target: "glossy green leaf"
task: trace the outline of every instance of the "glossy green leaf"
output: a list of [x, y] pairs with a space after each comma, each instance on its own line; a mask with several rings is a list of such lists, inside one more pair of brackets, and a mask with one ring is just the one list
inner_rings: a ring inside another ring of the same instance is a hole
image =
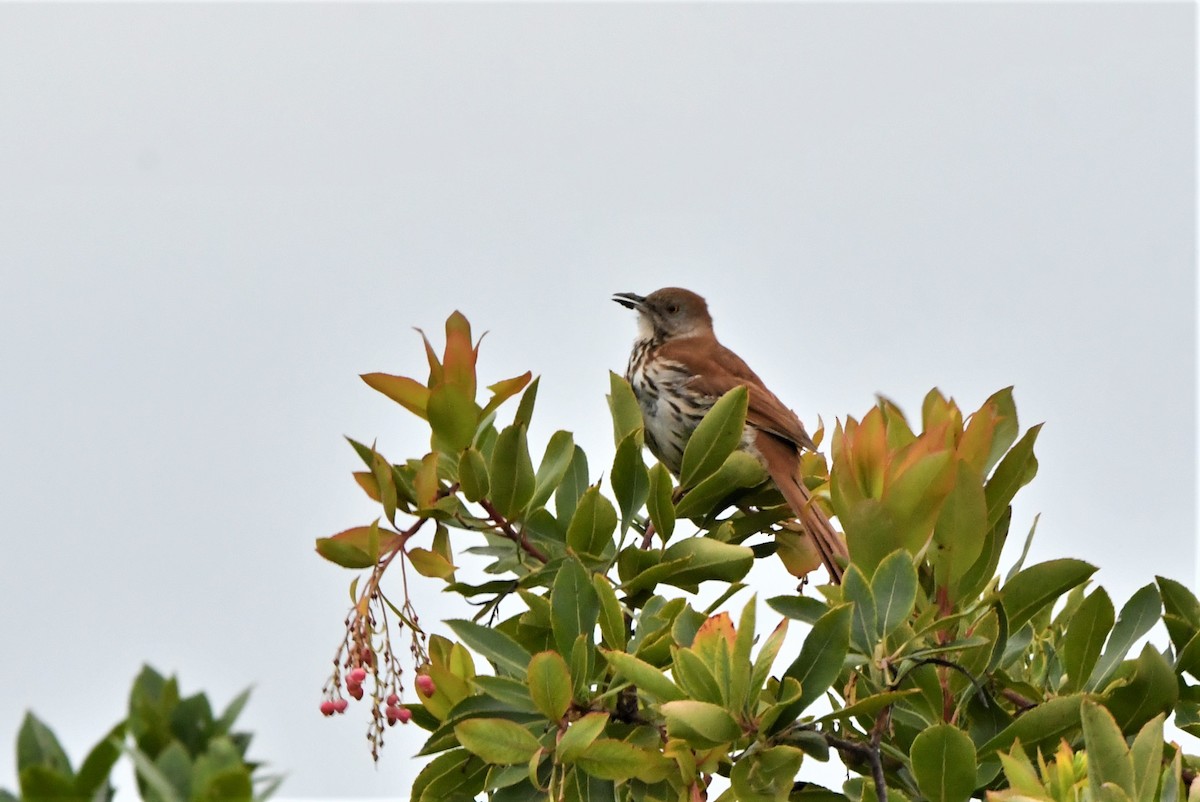
[[1187, 587], [1176, 581], [1159, 576], [1156, 580], [1159, 588], [1165, 613], [1164, 618], [1171, 639], [1177, 650], [1182, 650], [1200, 631], [1200, 601]]
[[1179, 687], [1177, 678], [1169, 662], [1150, 644], [1146, 644], [1133, 664], [1132, 672], [1123, 678], [1125, 683], [1114, 688], [1108, 693], [1107, 706], [1124, 732], [1132, 732], [1160, 713], [1169, 712], [1179, 699]]
[[773, 731], [777, 731], [791, 722], [826, 692], [842, 670], [842, 666], [849, 649], [851, 624], [855, 606], [851, 604], [843, 604], [831, 609], [816, 622], [805, 639], [799, 655], [784, 673], [784, 677], [794, 678], [800, 683], [801, 691], [799, 698], [785, 709], [777, 721]]
[[876, 608], [876, 628], [882, 637], [886, 637], [908, 620], [916, 600], [918, 588], [918, 580], [912, 557], [907, 550], [898, 549], [882, 561], [877, 568], [871, 581], [871, 592]]
[[489, 719], [472, 719], [461, 722], [454, 727], [456, 737], [465, 748], [488, 763], [503, 765], [525, 764], [540, 748], [538, 741], [525, 727], [508, 720], [496, 718]]
[[443, 384], [432, 390], [427, 401], [427, 414], [431, 429], [432, 437], [431, 441], [433, 449], [447, 453], [457, 453], [471, 444], [479, 421], [479, 411], [472, 398], [463, 387], [455, 384]]
[[592, 712], [586, 714], [570, 724], [566, 731], [560, 737], [556, 748], [559, 760], [564, 763], [574, 762], [583, 751], [602, 734], [609, 720], [609, 714], [605, 712]]
[[660, 709], [666, 720], [667, 732], [670, 737], [682, 738], [695, 748], [705, 749], [715, 747], [735, 741], [742, 735], [741, 729], [734, 718], [722, 707], [714, 704], [692, 700], [669, 701], [660, 705]]
[[359, 376], [366, 384], [396, 402], [423, 419], [427, 419], [427, 406], [430, 396], [430, 389], [410, 378], [381, 373], [370, 373]]
[[765, 471], [757, 459], [748, 453], [735, 450], [713, 474], [708, 476], [693, 487], [681, 498], [675, 508], [676, 518], [698, 518], [710, 513], [715, 505], [738, 490], [753, 487], [763, 482], [766, 477]]
[[524, 676], [532, 655], [501, 630], [483, 626], [470, 621], [453, 619], [445, 622], [462, 641], [465, 645], [488, 659], [499, 668], [515, 676]]
[[1088, 755], [1088, 787], [1098, 799], [1101, 786], [1106, 783], [1114, 783], [1130, 796], [1134, 795], [1133, 766], [1123, 734], [1112, 716], [1102, 705], [1085, 699], [1081, 708], [1081, 722]]
[[889, 705], [894, 705], [897, 701], [920, 693], [919, 689], [912, 688], [898, 691], [886, 691], [868, 696], [844, 707], [839, 707], [832, 712], [815, 719], [813, 723], [821, 724], [861, 717], [872, 717]]
[[572, 694], [572, 679], [565, 660], [557, 652], [547, 651], [533, 656], [528, 667], [527, 682], [532, 700], [540, 712], [553, 722], [559, 721], [565, 714], [571, 704]]
[[1037, 564], [1023, 570], [1006, 583], [1001, 590], [1001, 596], [1011, 631], [1015, 631], [1043, 609], [1051, 605], [1063, 594], [1086, 581], [1098, 569], [1088, 563], [1074, 559], [1058, 559]]
[[680, 688], [659, 669], [632, 655], [623, 652], [603, 651], [603, 656], [616, 674], [630, 681], [642, 692], [659, 701], [672, 701], [686, 699], [685, 695]]
[[578, 637], [583, 636], [591, 643], [600, 612], [600, 603], [592, 583], [590, 574], [576, 558], [564, 559], [555, 579], [551, 594], [551, 624], [555, 642], [561, 653], [568, 655]]
[[1148, 632], [1161, 616], [1161, 600], [1154, 584], [1148, 584], [1134, 593], [1122, 609], [1109, 637], [1107, 645], [1085, 685], [1085, 689], [1091, 691], [1103, 690], [1136, 641]]
[[1015, 441], [1019, 430], [1019, 423], [1015, 403], [1012, 397], [1012, 386], [999, 390], [988, 398], [985, 404], [994, 404], [997, 415], [996, 424], [993, 431], [991, 447], [984, 467], [982, 471], [983, 475], [988, 475], [992, 469]]
[[622, 534], [627, 530], [635, 514], [645, 505], [649, 495], [650, 487], [649, 474], [642, 455], [641, 437], [636, 432], [629, 435], [617, 445], [610, 481], [620, 512]]
[[1002, 459], [985, 486], [985, 494], [988, 511], [987, 523], [989, 528], [999, 521], [1018, 490], [1034, 478], [1037, 470], [1037, 462], [1032, 449], [1043, 424], [1039, 424], [1027, 430], [1025, 434]]
[[911, 752], [912, 769], [923, 795], [933, 802], [966, 802], [973, 795], [976, 785], [976, 766], [974, 745], [969, 736], [956, 726], [948, 724], [939, 724], [922, 731], [912, 743]]
[[420, 771], [412, 786], [410, 799], [414, 802], [445, 802], [465, 800], [473, 800], [482, 789], [488, 766], [479, 758], [464, 749], [454, 749], [436, 757]]
[[31, 712], [27, 712], [18, 731], [16, 746], [17, 768], [19, 772], [31, 766], [41, 766], [52, 770], [64, 776], [69, 780], [73, 780], [73, 771], [69, 760], [53, 731]]
[[316, 550], [322, 557], [343, 567], [355, 569], [369, 568], [377, 563], [379, 551], [390, 551], [398, 542], [398, 536], [392, 533], [380, 532], [376, 524], [376, 547], [372, 550], [372, 527], [356, 527], [346, 530], [328, 538], [317, 538], [316, 543]]
[[575, 451], [573, 436], [570, 432], [559, 430], [551, 436], [535, 476], [535, 489], [528, 508], [532, 509], [545, 505], [557, 489], [570, 468]]
[[934, 528], [933, 541], [928, 560], [933, 564], [936, 584], [951, 591], [952, 598], [959, 582], [978, 558], [982, 550], [987, 529], [987, 507], [981, 476], [964, 462], [959, 460], [954, 487], [943, 504]]
[[871, 655], [878, 638], [877, 622], [878, 618], [876, 602], [869, 583], [857, 565], [851, 564], [843, 577], [843, 597], [845, 601], [853, 603], [850, 634], [851, 643], [861, 654]]
[[794, 620], [799, 620], [812, 625], [831, 608], [825, 603], [813, 598], [795, 595], [789, 596], [785, 595], [768, 598], [767, 603], [771, 608], [780, 614]]
[[673, 533], [675, 524], [675, 509], [672, 500], [672, 495], [674, 487], [669, 470], [662, 463], [657, 463], [649, 470], [649, 491], [647, 501], [647, 509], [650, 519], [663, 542], [667, 541]]
[[689, 649], [676, 649], [672, 666], [672, 675], [675, 681], [690, 698], [715, 704], [723, 704], [725, 695], [713, 672], [701, 657]]
[[632, 434], [640, 437], [644, 426], [642, 412], [632, 388], [626, 379], [610, 371], [610, 391], [608, 399], [614, 430], [614, 444], [619, 444]]
[[566, 537], [568, 546], [578, 554], [599, 557], [612, 542], [612, 537], [617, 525], [617, 513], [611, 502], [600, 493], [599, 488], [594, 486], [587, 489], [579, 501], [569, 524]]
[[621, 607], [614, 590], [606, 577], [599, 574], [592, 574], [592, 581], [593, 587], [600, 605], [599, 622], [603, 642], [611, 649], [622, 651], [626, 648], [626, 627]]
[[588, 745], [576, 759], [577, 766], [590, 775], [599, 779], [621, 782], [634, 778], [662, 779], [670, 765], [661, 754], [645, 750], [625, 742], [609, 738], [598, 738]]
[[[126, 724], [122, 722], [113, 727], [89, 752], [80, 766], [74, 780], [75, 790], [84, 798], [98, 802], [106, 799], [103, 789], [107, 788], [113, 767], [119, 759], [121, 754], [119, 743], [125, 737]], [[245, 697], [247, 690], [239, 698]]]
[[526, 429], [530, 426], [539, 387], [540, 377], [534, 379], [527, 387], [520, 400], [513, 421], [513, 426], [522, 427]]
[[525, 427], [513, 425], [500, 432], [493, 451], [489, 472], [491, 491], [491, 501], [500, 513], [511, 520], [518, 517], [532, 497], [535, 489], [535, 477], [528, 447]]
[[1091, 674], [1100, 656], [1104, 643], [1113, 627], [1115, 616], [1114, 606], [1104, 588], [1097, 588], [1083, 602], [1069, 621], [1064, 636], [1060, 653], [1067, 679], [1064, 689], [1068, 691], [1080, 690]]
[[459, 473], [459, 485], [464, 496], [468, 501], [477, 502], [488, 495], [490, 488], [486, 461], [480, 452], [474, 448], [468, 448], [461, 454], [458, 465]]
[[[1133, 771], [1134, 792], [1133, 799], [1137, 802], [1155, 802], [1158, 798], [1158, 786], [1163, 773], [1164, 741], [1164, 733], [1163, 726], [1166, 714], [1160, 714], [1145, 724], [1135, 738], [1130, 748], [1130, 755]], [[1178, 798], [1178, 793], [1167, 793], [1165, 788], [1161, 798], [1175, 802]]]
[[1055, 743], [1062, 737], [1079, 727], [1081, 702], [1087, 697], [1083, 694], [1074, 694], [1048, 700], [1025, 712], [1010, 725], [976, 749], [977, 756], [981, 759], [998, 750], [1008, 750], [1017, 739], [1028, 749], [1036, 748], [1040, 744]]
[[685, 446], [680, 473], [680, 485], [689, 488], [716, 472], [740, 444], [743, 434], [749, 399], [748, 390], [745, 386], [739, 386], [729, 391], [717, 400], [695, 429]]
[[691, 586], [710, 579], [726, 582], [735, 582], [746, 576], [752, 566], [754, 558], [753, 551], [748, 547], [726, 543], [705, 537], [694, 537], [679, 541], [667, 547], [662, 556], [663, 563], [686, 559], [686, 565], [662, 580], [675, 586]]
[[561, 480], [555, 492], [555, 505], [556, 515], [559, 521], [564, 522], [569, 521], [573, 515], [579, 500], [590, 485], [586, 454], [580, 447], [576, 445], [568, 468]]

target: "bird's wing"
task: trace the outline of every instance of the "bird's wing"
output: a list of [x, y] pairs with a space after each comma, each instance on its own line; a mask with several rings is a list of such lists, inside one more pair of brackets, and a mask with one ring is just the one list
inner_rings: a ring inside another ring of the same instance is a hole
[[815, 450], [815, 446], [795, 413], [780, 401], [740, 357], [714, 340], [703, 343], [690, 341], [696, 338], [669, 341], [661, 347], [658, 356], [683, 363], [694, 375], [687, 383], [688, 387], [710, 396], [718, 397], [738, 386], [747, 386], [749, 391], [747, 422], [758, 429], [790, 442], [798, 448]]

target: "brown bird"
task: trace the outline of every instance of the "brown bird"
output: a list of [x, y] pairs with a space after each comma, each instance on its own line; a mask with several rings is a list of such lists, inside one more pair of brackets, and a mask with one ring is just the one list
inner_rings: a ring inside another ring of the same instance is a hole
[[840, 582], [847, 553], [845, 543], [819, 507], [810, 503], [811, 495], [800, 479], [800, 457], [802, 450], [815, 448], [798, 417], [777, 398], [741, 358], [717, 341], [705, 299], [695, 293], [681, 288], [662, 288], [645, 297], [631, 293], [615, 293], [613, 300], [639, 313], [639, 332], [625, 373], [641, 405], [645, 426], [645, 440], [652, 453], [674, 474], [679, 476], [685, 444], [706, 412], [726, 392], [739, 386], [748, 387], [749, 403], [742, 448], [759, 459], [805, 529], [834, 582]]

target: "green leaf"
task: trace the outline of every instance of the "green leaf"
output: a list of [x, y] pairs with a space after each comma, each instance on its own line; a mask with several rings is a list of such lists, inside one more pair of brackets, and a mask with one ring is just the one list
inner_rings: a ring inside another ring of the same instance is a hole
[[740, 444], [743, 434], [749, 399], [748, 388], [740, 385], [724, 394], [705, 415], [690, 437], [685, 447], [680, 472], [680, 485], [686, 488], [694, 487], [698, 482], [715, 473]]
[[[1138, 802], [1156, 802], [1158, 787], [1162, 771], [1164, 748], [1164, 738], [1163, 725], [1166, 714], [1160, 714], [1147, 723], [1136, 736], [1130, 749], [1135, 793], [1132, 797]], [[1175, 802], [1178, 798], [1178, 794], [1163, 793], [1162, 798]]]
[[1054, 743], [1066, 734], [1076, 729], [1080, 721], [1080, 704], [1087, 697], [1083, 694], [1075, 694], [1067, 696], [1058, 697], [1042, 703], [1022, 714], [1010, 725], [976, 749], [978, 758], [983, 759], [996, 751], [1009, 749], [1018, 738], [1027, 749], [1036, 748], [1039, 744]]
[[850, 645], [851, 620], [855, 607], [851, 604], [843, 604], [831, 609], [815, 623], [805, 640], [799, 655], [784, 673], [784, 677], [795, 678], [801, 685], [800, 697], [781, 713], [772, 732], [776, 732], [791, 722], [814, 702], [819, 699], [836, 679], [841, 670]]
[[567, 545], [578, 554], [599, 557], [612, 542], [612, 536], [617, 526], [617, 513], [609, 500], [600, 494], [598, 487], [589, 487], [579, 500], [567, 530]]
[[632, 435], [641, 438], [644, 424], [641, 408], [634, 392], [627, 380], [610, 370], [610, 392], [608, 400], [614, 428], [614, 444], [619, 444]]
[[1148, 584], [1134, 593], [1123, 608], [1108, 640], [1108, 644], [1094, 668], [1085, 686], [1085, 690], [1094, 691], [1103, 690], [1136, 641], [1148, 632], [1161, 616], [1161, 600], [1154, 585]]
[[577, 758], [576, 762], [580, 769], [592, 776], [602, 780], [625, 781], [633, 778], [662, 779], [669, 765], [666, 759], [660, 754], [646, 750], [625, 742], [607, 738], [599, 738], [590, 743]]
[[557, 747], [557, 753], [561, 762], [570, 764], [575, 761], [579, 756], [604, 730], [610, 715], [606, 712], [593, 712], [585, 715], [572, 723], [559, 739]]
[[487, 627], [465, 620], [449, 620], [445, 622], [466, 645], [491, 661], [497, 668], [515, 676], [523, 676], [532, 655], [501, 630]]
[[988, 398], [985, 404], [994, 404], [998, 415], [996, 425], [993, 432], [991, 448], [982, 472], [984, 476], [988, 474], [1014, 442], [1019, 431], [1019, 424], [1016, 407], [1012, 397], [1012, 386], [999, 390]]
[[886, 691], [868, 696], [852, 704], [836, 709], [832, 712], [814, 720], [813, 724], [821, 724], [861, 717], [872, 717], [887, 706], [895, 704], [899, 700], [920, 693], [919, 689], [911, 688], [906, 690], [894, 691]]
[[427, 406], [430, 396], [430, 390], [425, 386], [408, 377], [397, 376], [381, 373], [370, 373], [359, 376], [366, 384], [396, 402], [423, 419], [427, 419]]
[[1159, 587], [1165, 614], [1165, 622], [1172, 641], [1177, 650], [1182, 650], [1185, 646], [1200, 630], [1200, 602], [1190, 590], [1179, 582], [1159, 576], [1156, 580]]
[[540, 747], [538, 740], [524, 727], [511, 721], [495, 718], [488, 719], [470, 719], [457, 724], [454, 728], [455, 736], [464, 747], [488, 763], [498, 765], [514, 765], [528, 762]]
[[535, 489], [529, 504], [529, 509], [535, 509], [546, 504], [557, 489], [570, 468], [575, 450], [574, 438], [570, 432], [559, 430], [551, 436], [535, 477]]
[[714, 704], [692, 700], [680, 700], [662, 703], [659, 708], [666, 720], [667, 732], [670, 737], [682, 738], [695, 748], [705, 749], [712, 748], [736, 741], [742, 734], [741, 729], [734, 718], [723, 708]]
[[316, 538], [316, 550], [324, 558], [343, 567], [355, 569], [369, 568], [375, 565], [381, 550], [391, 550], [399, 540], [397, 534], [380, 532], [377, 522], [371, 526], [354, 527], [327, 538]]
[[1069, 621], [1065, 633], [1060, 654], [1067, 677], [1064, 689], [1068, 691], [1080, 690], [1091, 674], [1101, 653], [1102, 648], [1113, 626], [1115, 615], [1113, 604], [1104, 588], [1098, 588], [1086, 598]]
[[70, 761], [52, 730], [31, 712], [27, 712], [17, 735], [16, 751], [18, 772], [32, 766], [40, 766], [50, 769], [72, 781], [74, 776]]
[[870, 585], [857, 565], [851, 564], [843, 577], [843, 599], [854, 604], [851, 622], [851, 643], [862, 653], [868, 655], [872, 654], [878, 637], [876, 622], [878, 617], [876, 604]]
[[568, 558], [563, 561], [555, 579], [551, 594], [551, 628], [560, 653], [569, 654], [577, 638], [582, 635], [591, 644], [600, 611], [600, 604], [587, 569], [576, 558]]
[[620, 604], [611, 585], [606, 577], [598, 573], [592, 575], [592, 584], [600, 605], [599, 622], [603, 642], [610, 648], [623, 651], [626, 646], [626, 627]]
[[121, 746], [132, 760], [137, 777], [157, 795], [159, 802], [184, 802], [184, 798], [160, 768], [142, 751], [135, 746], [126, 744]]
[[621, 441], [616, 450], [610, 481], [621, 512], [621, 533], [626, 531], [633, 519], [634, 514], [644, 506], [647, 500], [650, 488], [648, 471], [642, 456], [641, 434], [634, 432]]
[[973, 795], [976, 784], [976, 772], [975, 749], [970, 737], [956, 726], [948, 724], [940, 724], [923, 730], [912, 743], [911, 752], [912, 770], [923, 795], [933, 802], [966, 802]]
[[1179, 697], [1178, 681], [1170, 664], [1152, 645], [1146, 643], [1133, 665], [1132, 673], [1109, 692], [1107, 702], [1108, 709], [1118, 722], [1124, 732], [1132, 732], [1161, 712], [1168, 712], [1173, 708]]
[[694, 537], [671, 544], [663, 553], [662, 563], [669, 563], [678, 560], [688, 560], [685, 566], [674, 572], [662, 581], [680, 587], [695, 585], [708, 580], [717, 580], [729, 583], [741, 580], [749, 571], [754, 561], [754, 552], [748, 547], [735, 545], [704, 537]]
[[1010, 631], [1015, 631], [1046, 607], [1052, 605], [1062, 594], [1086, 581], [1098, 569], [1088, 563], [1074, 559], [1059, 559], [1037, 564], [1023, 570], [1006, 583], [1001, 590], [1002, 602], [1008, 617]]
[[573, 515], [579, 500], [590, 484], [586, 454], [577, 444], [573, 451], [573, 455], [569, 466], [555, 492], [555, 504], [556, 516], [560, 522], [568, 522]]
[[944, 502], [935, 525], [929, 559], [933, 563], [936, 585], [951, 589], [953, 598], [958, 583], [980, 556], [987, 531], [987, 506], [981, 478], [966, 462], [959, 460], [954, 488]]
[[464, 749], [455, 749], [438, 756], [425, 766], [414, 781], [410, 798], [411, 802], [459, 802], [463, 800], [473, 800], [482, 789], [487, 770], [487, 764]]
[[500, 433], [493, 451], [489, 473], [492, 503], [500, 513], [511, 520], [517, 518], [534, 495], [535, 481], [531, 458], [529, 454], [525, 427], [514, 425], [506, 428]]
[[673, 533], [675, 522], [675, 509], [672, 502], [673, 484], [669, 470], [662, 463], [656, 463], [649, 473], [649, 492], [647, 502], [647, 510], [651, 521], [664, 544]]
[[794, 620], [799, 620], [812, 625], [831, 608], [825, 603], [813, 598], [795, 595], [790, 596], [782, 595], [766, 599], [767, 604], [778, 613]]
[[454, 384], [442, 384], [432, 389], [427, 402], [427, 414], [431, 429], [431, 446], [436, 450], [450, 454], [456, 454], [471, 444], [478, 424], [480, 411], [464, 387]]
[[708, 476], [693, 487], [681, 498], [675, 508], [676, 518], [698, 518], [710, 513], [715, 505], [740, 489], [754, 487], [762, 483], [766, 477], [765, 471], [757, 458], [746, 452], [734, 451], [713, 474]]
[[1104, 783], [1113, 783], [1130, 795], [1134, 795], [1133, 766], [1124, 737], [1112, 715], [1101, 705], [1085, 698], [1081, 707], [1081, 721], [1088, 757], [1088, 787], [1098, 799], [1101, 787]]
[[19, 771], [18, 779], [22, 802], [83, 802], [82, 798], [75, 793], [71, 777], [61, 771], [46, 765], [32, 764]]
[[876, 570], [871, 582], [871, 592], [875, 602], [877, 629], [882, 637], [887, 637], [909, 618], [916, 600], [918, 585], [917, 573], [912, 560], [912, 556], [906, 549], [898, 549], [883, 560]]
[[722, 704], [724, 700], [722, 689], [710, 668], [700, 656], [690, 649], [675, 649], [672, 670], [672, 676], [690, 698], [715, 704]]
[[781, 619], [779, 623], [761, 646], [758, 654], [753, 663], [749, 682], [750, 694], [749, 702], [752, 707], [757, 700], [760, 692], [770, 673], [771, 668], [784, 641], [789, 627], [788, 619]]
[[561, 720], [570, 706], [572, 697], [572, 682], [570, 672], [564, 659], [557, 652], [547, 651], [533, 656], [528, 668], [527, 681], [534, 704], [550, 721], [555, 722]]
[[605, 651], [601, 654], [618, 675], [630, 681], [643, 693], [657, 700], [666, 702], [685, 699], [685, 695], [676, 684], [669, 679], [663, 672], [646, 662], [632, 655], [623, 652]]
[[1018, 490], [1034, 478], [1037, 470], [1037, 461], [1032, 450], [1042, 423], [1030, 428], [1011, 450], [1002, 459], [985, 486], [985, 494], [988, 512], [987, 525], [989, 529], [999, 521]]
[[526, 428], [527, 430], [530, 425], [538, 391], [540, 377], [533, 379], [523, 394], [514, 417], [513, 426]]
[[[119, 759], [121, 751], [118, 745], [125, 733], [125, 723], [121, 722], [114, 726], [89, 752], [82, 763], [74, 779], [75, 790], [83, 797], [98, 802], [109, 798], [103, 790], [109, 787], [109, 780], [113, 767]], [[247, 689], [242, 696], [249, 694]]]
[[458, 470], [459, 484], [465, 498], [471, 502], [477, 502], [487, 496], [490, 489], [487, 465], [483, 456], [476, 448], [469, 448], [460, 455]]

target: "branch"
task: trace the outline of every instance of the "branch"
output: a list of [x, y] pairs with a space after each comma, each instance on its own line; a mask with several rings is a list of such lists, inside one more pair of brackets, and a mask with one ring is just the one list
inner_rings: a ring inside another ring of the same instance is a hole
[[479, 503], [487, 513], [502, 535], [513, 542], [529, 555], [543, 564], [549, 561], [548, 557], [539, 549], [527, 540], [524, 531], [517, 533], [511, 524], [494, 506], [488, 499], [480, 499]]

